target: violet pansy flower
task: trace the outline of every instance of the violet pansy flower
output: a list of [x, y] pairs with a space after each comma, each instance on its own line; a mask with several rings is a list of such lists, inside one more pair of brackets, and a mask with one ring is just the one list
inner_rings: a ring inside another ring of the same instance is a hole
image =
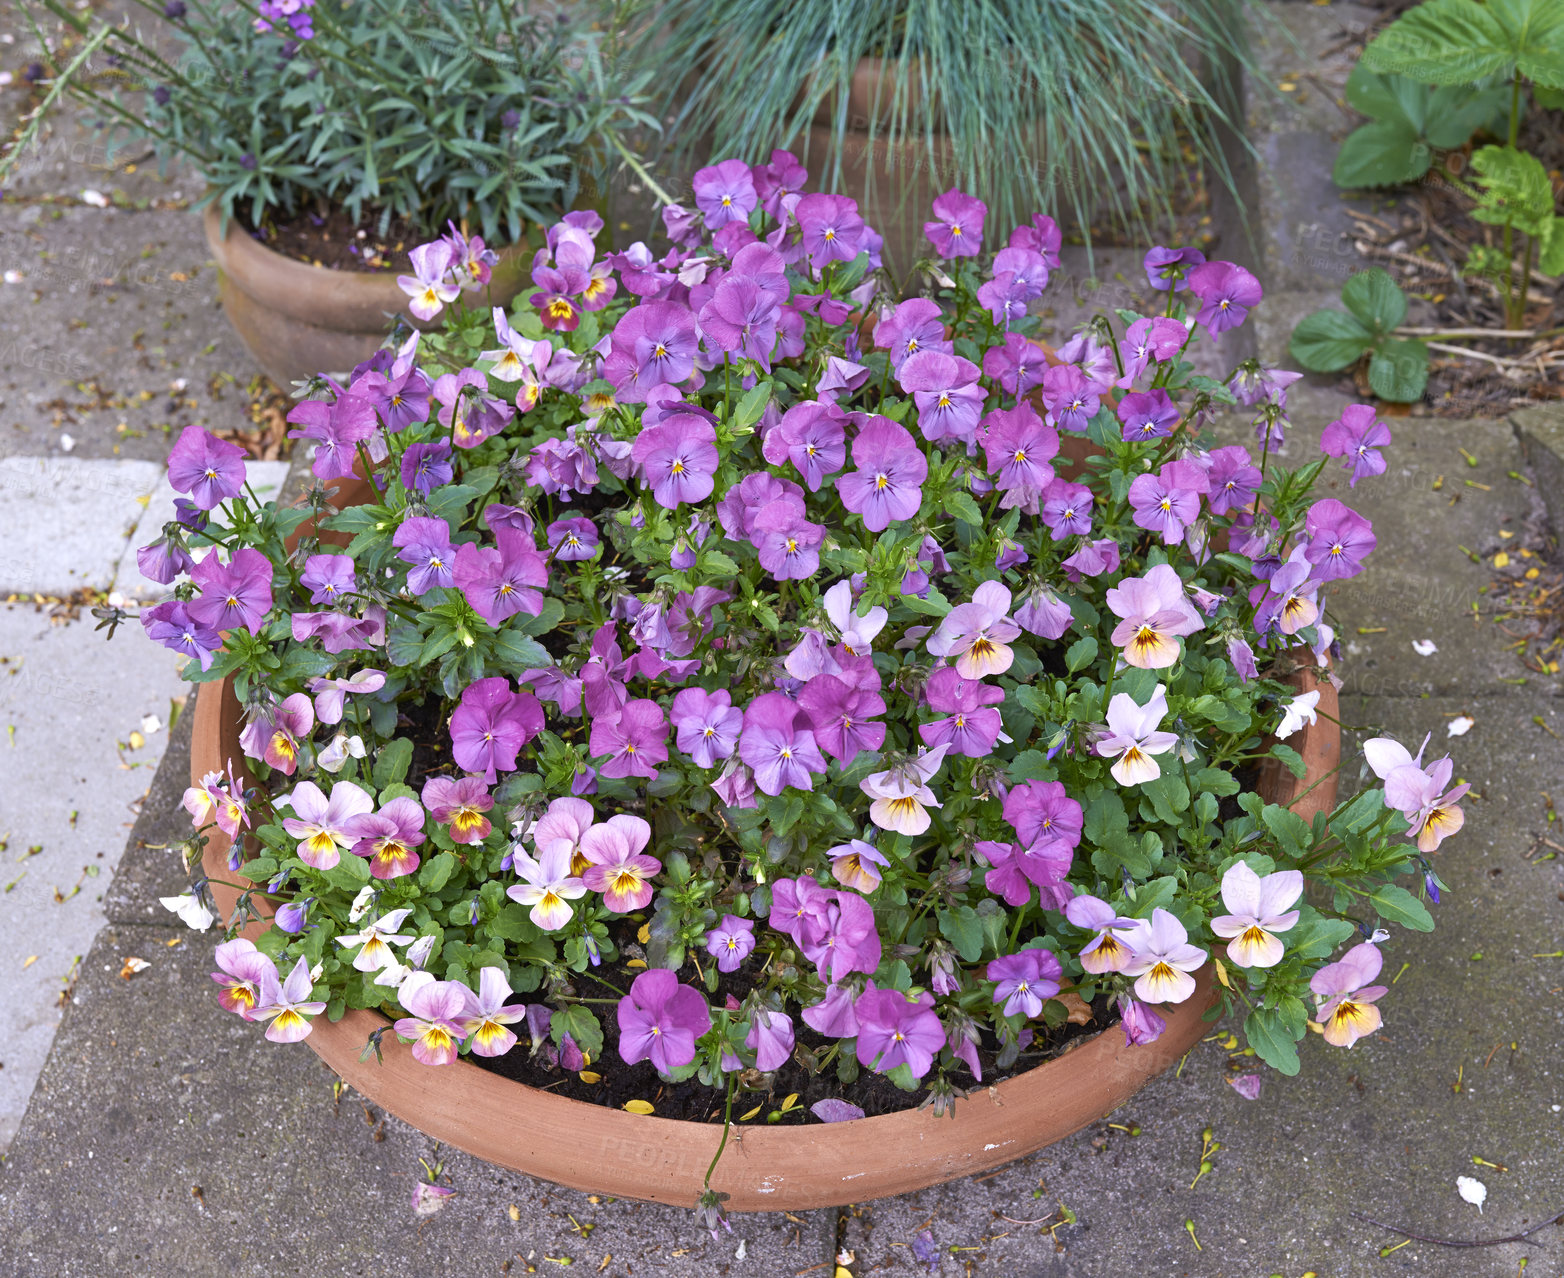
[[580, 848], [589, 865], [581, 877], [588, 889], [602, 893], [604, 905], [613, 913], [623, 913], [646, 908], [654, 896], [650, 880], [662, 867], [661, 861], [643, 852], [651, 838], [651, 827], [643, 818], [621, 814], [588, 829], [581, 837]]
[[1065, 916], [1075, 927], [1094, 932], [1092, 939], [1083, 947], [1078, 956], [1084, 970], [1094, 975], [1122, 971], [1130, 961], [1132, 952], [1126, 938], [1139, 927], [1139, 919], [1119, 915], [1109, 904], [1094, 896], [1083, 894], [1072, 898], [1064, 908]]
[[715, 927], [706, 934], [705, 947], [712, 955], [720, 972], [729, 973], [735, 971], [755, 948], [754, 921], [730, 915], [724, 915]]
[[452, 842], [463, 845], [481, 844], [492, 830], [491, 822], [485, 814], [495, 806], [482, 780], [476, 777], [430, 777], [425, 781], [420, 797], [424, 806], [438, 824], [449, 826]]
[[245, 450], [236, 444], [219, 439], [199, 426], [191, 425], [184, 428], [169, 454], [167, 463], [169, 483], [176, 492], [188, 493], [195, 507], [206, 512], [241, 494], [246, 478]]
[[285, 803], [292, 809], [294, 815], [283, 818], [281, 823], [286, 833], [299, 841], [296, 851], [305, 864], [320, 870], [329, 870], [339, 863], [341, 849], [350, 847], [358, 840], [348, 827], [353, 818], [367, 814], [373, 810], [373, 800], [367, 792], [351, 781], [335, 781], [329, 799], [313, 781], [300, 781], [290, 794], [277, 800], [279, 807]]
[[263, 973], [256, 1006], [246, 1018], [253, 1021], [269, 1021], [265, 1035], [271, 1042], [288, 1043], [302, 1041], [310, 1032], [309, 1018], [326, 1011], [326, 1001], [311, 1000], [312, 983], [307, 962], [301, 957], [280, 986], [275, 971]]
[[1187, 275], [1187, 287], [1202, 304], [1196, 320], [1215, 336], [1241, 325], [1249, 310], [1263, 299], [1263, 289], [1255, 276], [1245, 269], [1231, 262], [1213, 261], [1195, 266]]
[[756, 787], [766, 794], [774, 796], [789, 788], [813, 790], [812, 774], [825, 774], [828, 765], [820, 752], [805, 712], [785, 693], [773, 692], [756, 697], [745, 710], [739, 748], [740, 759], [753, 770]]
[[921, 1078], [928, 1073], [938, 1052], [947, 1044], [946, 1031], [931, 1005], [932, 995], [923, 996], [929, 1001], [911, 1001], [899, 990], [878, 988], [871, 982], [853, 1004], [858, 1026], [856, 1053], [860, 1065], [886, 1074], [905, 1064], [914, 1078]]
[[395, 1021], [394, 1028], [399, 1037], [412, 1043], [412, 1056], [423, 1065], [435, 1066], [451, 1064], [458, 1059], [458, 1044], [467, 1037], [465, 1022], [474, 1016], [477, 1001], [469, 988], [457, 981], [438, 981], [430, 972], [412, 972], [399, 986], [396, 999], [409, 1014]]
[[1032, 948], [990, 961], [985, 970], [985, 977], [996, 984], [992, 1002], [1003, 1005], [1003, 1014], [1007, 1016], [1020, 1015], [1028, 1019], [1041, 1015], [1044, 1003], [1060, 992], [1062, 967], [1058, 959], [1046, 949]]
[[924, 223], [924, 233], [940, 258], [977, 256], [981, 251], [983, 230], [987, 207], [982, 201], [953, 188], [933, 200], [934, 220]]
[[1352, 404], [1343, 410], [1342, 416], [1328, 425], [1321, 438], [1321, 449], [1329, 456], [1346, 458], [1345, 465], [1352, 472], [1348, 487], [1353, 487], [1359, 479], [1385, 473], [1386, 463], [1379, 449], [1391, 443], [1391, 433], [1385, 423], [1379, 420], [1372, 406], [1363, 404]]
[[617, 1004], [617, 1021], [620, 1030], [618, 1048], [621, 1057], [628, 1065], [649, 1059], [656, 1070], [666, 1074], [691, 1062], [696, 1055], [696, 1043], [711, 1027], [710, 1011], [705, 999], [698, 991], [679, 982], [675, 973], [667, 969], [655, 968], [639, 973], [631, 985], [630, 993]]
[[906, 428], [884, 417], [872, 415], [852, 443], [851, 452], [855, 470], [834, 481], [845, 508], [862, 516], [865, 527], [872, 532], [882, 532], [890, 523], [915, 518], [922, 501], [921, 485], [928, 475], [928, 461]]

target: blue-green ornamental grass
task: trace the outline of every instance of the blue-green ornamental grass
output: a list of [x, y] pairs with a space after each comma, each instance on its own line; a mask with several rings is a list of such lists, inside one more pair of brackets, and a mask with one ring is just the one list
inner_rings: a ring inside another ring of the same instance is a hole
[[[1287, 739], [1318, 716], [1319, 693], [1287, 681], [1300, 670], [1329, 678], [1322, 587], [1358, 573], [1376, 541], [1367, 519], [1310, 489], [1333, 458], [1364, 483], [1382, 474], [1390, 431], [1361, 405], [1326, 432], [1325, 455], [1283, 466], [1288, 376], [1247, 361], [1224, 383], [1195, 374], [1189, 348], [1243, 322], [1262, 290], [1242, 267], [1159, 245], [1145, 260], [1161, 314], [1100, 316], [1053, 354], [1030, 338], [1059, 242], [1051, 218], [1022, 223], [996, 253], [985, 203], [953, 189], [936, 201], [917, 295], [901, 296], [878, 266], [878, 237], [844, 196], [801, 195], [797, 160], [782, 153], [762, 167], [727, 160], [695, 175], [696, 208], [664, 211], [673, 246], [600, 255], [596, 215], [574, 212], [553, 228], [533, 267], [537, 291], [510, 312], [471, 308], [485, 265], [466, 240], [433, 241], [404, 285], [444, 326], [391, 344], [341, 382], [316, 378], [290, 417], [314, 450], [315, 486], [292, 508], [253, 500], [238, 450], [192, 426], [170, 455], [171, 483], [189, 498], [140, 563], [174, 592], [142, 615], [150, 637], [190, 656], [191, 679], [229, 678], [244, 709], [245, 784], [228, 758], [184, 796], [195, 828], [230, 835], [240, 922], [263, 900], [277, 912], [255, 943], [230, 939], [218, 953], [223, 1004], [286, 1040], [308, 1034], [311, 1016], [377, 1008], [428, 1065], [530, 1048], [567, 1069], [602, 1056], [611, 1011], [621, 1060], [733, 1093], [741, 1074], [795, 1061], [849, 1083], [867, 1068], [947, 1109], [963, 1089], [1024, 1062], [1037, 1029], [1066, 1020], [1065, 994], [1116, 1001], [1129, 1043], [1153, 1041], [1207, 963], [1260, 1059], [1293, 1074], [1308, 1027], [1347, 1047], [1379, 1025], [1381, 922], [1430, 929], [1431, 855], [1462, 820], [1451, 764], [1378, 738], [1364, 752], [1382, 783], [1308, 822], [1243, 785], [1263, 759], [1304, 772]], [[1243, 404], [1253, 413], [1259, 453], [1208, 439], [1212, 413]], [[356, 475], [372, 487], [365, 504], [341, 508], [339, 485]]]

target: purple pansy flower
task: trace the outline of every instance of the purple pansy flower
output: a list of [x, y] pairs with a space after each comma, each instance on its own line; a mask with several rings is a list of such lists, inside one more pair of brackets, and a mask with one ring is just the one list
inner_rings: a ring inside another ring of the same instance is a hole
[[718, 970], [723, 973], [730, 973], [736, 970], [755, 948], [754, 921], [729, 914], [723, 916], [716, 926], [706, 934], [705, 946], [715, 959]]
[[1343, 410], [1342, 416], [1328, 425], [1321, 439], [1321, 449], [1329, 456], [1346, 458], [1346, 467], [1352, 470], [1349, 489], [1363, 477], [1382, 474], [1387, 470], [1384, 457], [1378, 450], [1391, 442], [1391, 434], [1384, 422], [1380, 421], [1371, 405], [1353, 404]]
[[595, 525], [590, 519], [581, 517], [553, 521], [546, 527], [546, 540], [556, 559], [568, 562], [592, 559], [601, 541]]
[[756, 1068], [763, 1072], [775, 1071], [791, 1058], [795, 1040], [794, 1029], [791, 1017], [779, 1011], [760, 1007], [755, 1010], [750, 1030], [745, 1039], [745, 1045], [756, 1052]]
[[534, 616], [540, 615], [543, 603], [542, 589], [548, 585], [548, 567], [546, 559], [537, 549], [530, 536], [501, 526], [496, 532], [497, 548], [486, 548], [473, 543], [464, 543], [456, 552], [451, 584], [462, 591], [468, 603], [490, 626], [498, 628], [504, 620], [521, 612]]
[[805, 516], [804, 507], [792, 500], [785, 499], [768, 503], [755, 515], [749, 534], [757, 550], [761, 566], [777, 580], [804, 579], [814, 575], [819, 566], [819, 550], [827, 531], [824, 526], [811, 523]]
[[922, 503], [921, 485], [929, 473], [927, 460], [909, 432], [891, 419], [871, 415], [852, 445], [852, 457], [856, 470], [838, 478], [835, 485], [845, 507], [862, 516], [865, 527], [872, 532], [882, 532], [891, 522], [913, 519]]
[[1003, 1004], [1004, 1016], [1021, 1015], [1028, 1019], [1041, 1015], [1044, 1003], [1060, 992], [1063, 966], [1049, 950], [1033, 948], [990, 961], [984, 971], [987, 979], [996, 983], [993, 999], [994, 1004]]
[[459, 982], [437, 980], [430, 972], [414, 972], [405, 979], [397, 991], [397, 1000], [409, 1014], [397, 1020], [394, 1027], [399, 1037], [411, 1042], [414, 1059], [427, 1066], [449, 1065], [458, 1059], [458, 1044], [467, 1037], [466, 1022], [477, 1014], [477, 1000], [470, 989]]
[[812, 773], [825, 774], [827, 765], [819, 750], [806, 713], [785, 693], [773, 692], [757, 696], [745, 710], [739, 748], [740, 759], [753, 770], [756, 787], [772, 797], [789, 788], [813, 790]]
[[897, 371], [898, 383], [903, 391], [911, 394], [917, 407], [920, 431], [931, 443], [946, 439], [970, 440], [974, 438], [986, 393], [979, 383], [980, 368], [969, 361], [953, 355], [931, 350], [920, 352], [904, 361]]
[[420, 797], [423, 804], [437, 823], [448, 826], [453, 842], [464, 845], [481, 844], [491, 832], [493, 825], [485, 813], [493, 809], [494, 803], [482, 780], [476, 777], [431, 777], [425, 781]]
[[451, 459], [452, 455], [450, 444], [443, 439], [432, 442], [421, 442], [410, 445], [404, 453], [400, 466], [400, 477], [404, 487], [427, 497], [434, 489], [450, 482], [454, 475]]
[[804, 401], [791, 406], [782, 417], [780, 425], [768, 436], [764, 450], [767, 461], [779, 466], [784, 458], [792, 463], [810, 492], [818, 491], [825, 478], [843, 467], [846, 456], [846, 438], [842, 415], [833, 404], [814, 401]]
[[1188, 288], [1202, 303], [1196, 320], [1215, 336], [1241, 325], [1249, 310], [1262, 300], [1263, 290], [1258, 280], [1247, 270], [1231, 262], [1215, 261], [1197, 265], [1189, 273], [1187, 279]]
[[1261, 471], [1252, 464], [1248, 451], [1241, 444], [1216, 449], [1211, 452], [1208, 474], [1210, 511], [1214, 514], [1221, 515], [1246, 508], [1252, 500], [1262, 481]]
[[541, 706], [533, 694], [513, 691], [505, 677], [492, 677], [473, 682], [463, 692], [459, 706], [451, 715], [448, 727], [452, 742], [452, 756], [458, 766], [469, 772], [481, 774], [486, 784], [493, 785], [499, 772], [515, 771], [517, 754], [524, 745], [544, 729], [544, 717]]
[[917, 1001], [910, 1001], [899, 989], [877, 989], [872, 981], [854, 1003], [854, 1012], [859, 1026], [855, 1053], [861, 1065], [885, 1074], [905, 1064], [914, 1078], [922, 1078], [932, 1066], [935, 1057], [947, 1042], [946, 1031], [932, 1007], [932, 995], [927, 994]]
[[1082, 370], [1073, 364], [1060, 364], [1047, 368], [1042, 381], [1042, 395], [1050, 422], [1059, 429], [1084, 433], [1091, 418], [1099, 411], [1100, 401], [1097, 389]]
[[696, 1057], [696, 1043], [711, 1027], [710, 1011], [705, 998], [695, 989], [681, 984], [673, 971], [655, 967], [637, 975], [628, 994], [617, 1004], [618, 1048], [621, 1057], [628, 1065], [649, 1059], [655, 1068], [665, 1074], [688, 1064]]
[[886, 704], [878, 693], [856, 687], [836, 676], [822, 673], [811, 679], [799, 693], [797, 703], [809, 718], [818, 746], [837, 760], [843, 768], [848, 767], [860, 752], [876, 752], [884, 745], [887, 726], [872, 719], [886, 710]]
[[1362, 560], [1378, 545], [1370, 521], [1335, 499], [1324, 499], [1311, 506], [1305, 517], [1305, 531], [1309, 539], [1304, 555], [1314, 567], [1314, 575], [1324, 582], [1353, 576], [1362, 570]]
[[171, 487], [177, 492], [188, 493], [194, 505], [205, 512], [240, 494], [246, 478], [245, 450], [237, 445], [217, 438], [201, 427], [186, 426], [168, 456], [168, 476]]
[[989, 348], [984, 354], [982, 364], [984, 374], [998, 383], [1003, 391], [1018, 398], [1024, 396], [1043, 381], [1048, 365], [1047, 353], [1041, 345], [1018, 333], [1006, 333], [1002, 343]]
[[318, 554], [307, 557], [299, 584], [310, 591], [310, 603], [332, 605], [341, 602], [342, 597], [357, 591], [353, 560], [346, 554]]
[[222, 636], [214, 629], [195, 620], [185, 602], [174, 599], [143, 609], [140, 615], [142, 625], [149, 638], [184, 656], [198, 660], [203, 671], [209, 669], [215, 655], [222, 647]]
[[982, 201], [953, 188], [934, 199], [932, 206], [935, 220], [924, 223], [924, 233], [940, 258], [976, 256], [981, 252], [983, 230], [987, 207]]
[[405, 520], [393, 536], [393, 545], [397, 550], [399, 559], [410, 566], [407, 576], [407, 589], [416, 596], [433, 589], [452, 586], [455, 556], [450, 543], [450, 526], [445, 520], [428, 516], [414, 516]]
[[1058, 433], [1044, 421], [1029, 404], [1022, 402], [1012, 409], [991, 411], [984, 419], [983, 447], [988, 470], [996, 476], [995, 485], [1000, 491], [1021, 497], [1023, 502], [1005, 502], [1004, 506], [1035, 503], [1053, 481], [1055, 473], [1050, 461], [1059, 453]]
[[709, 229], [717, 230], [733, 221], [744, 221], [757, 205], [758, 197], [750, 166], [739, 159], [728, 159], [718, 164], [697, 170], [692, 179], [695, 202], [702, 214]]
[[1055, 478], [1044, 490], [1041, 513], [1054, 541], [1063, 541], [1072, 536], [1087, 536], [1091, 530], [1092, 491], [1086, 486]]
[[1204, 263], [1206, 259], [1203, 253], [1192, 247], [1172, 248], [1161, 246], [1155, 246], [1145, 254], [1143, 265], [1148, 282], [1153, 289], [1164, 292], [1186, 288], [1186, 277], [1192, 269]]
[[602, 776], [613, 778], [631, 776], [654, 778], [658, 775], [657, 765], [667, 762], [667, 720], [659, 703], [648, 699], [628, 700], [617, 718], [599, 714], [593, 721], [589, 744], [590, 754], [594, 757], [609, 755], [609, 760], [598, 768]]
[[896, 372], [909, 357], [924, 351], [952, 352], [953, 343], [946, 339], [944, 321], [938, 304], [928, 298], [911, 298], [901, 303], [879, 321], [874, 330], [875, 347], [889, 351], [892, 370]]
[[955, 668], [963, 678], [974, 680], [1002, 673], [1010, 668], [1015, 656], [1008, 643], [1020, 635], [1020, 628], [1008, 615], [1012, 601], [1012, 593], [1001, 582], [987, 581], [976, 586], [971, 601], [953, 608], [926, 641], [929, 653], [954, 660]]
[[1203, 495], [1209, 491], [1209, 480], [1205, 471], [1193, 461], [1177, 460], [1165, 464], [1154, 474], [1141, 474], [1131, 483], [1128, 494], [1136, 525], [1161, 535], [1164, 544], [1176, 544], [1199, 515]]
[[632, 457], [641, 470], [658, 503], [668, 509], [703, 501], [712, 493], [718, 460], [715, 431], [709, 422], [694, 414], [682, 413], [666, 418], [657, 425], [640, 433], [633, 444]]
[[1179, 409], [1165, 390], [1158, 388], [1143, 392], [1132, 392], [1122, 397], [1116, 410], [1121, 426], [1122, 439], [1126, 442], [1141, 442], [1169, 436], [1180, 419]]
[[855, 201], [843, 195], [816, 193], [803, 196], [794, 207], [793, 214], [799, 225], [804, 249], [808, 253], [811, 264], [817, 271], [834, 261], [852, 261], [861, 250], [865, 226]]
[[954, 667], [942, 667], [930, 676], [924, 695], [929, 708], [948, 717], [919, 725], [918, 732], [925, 745], [931, 747], [946, 745], [951, 753], [973, 758], [987, 758], [1002, 733], [1001, 713], [993, 707], [1003, 703], [1004, 689], [966, 678]]
[[261, 972], [261, 981], [255, 1007], [245, 1017], [252, 1021], [270, 1021], [264, 1036], [272, 1042], [289, 1043], [301, 1041], [311, 1030], [308, 1018], [326, 1011], [325, 1001], [309, 1000], [312, 986], [308, 963], [300, 957], [284, 982], [279, 985], [275, 969]]
[[222, 564], [215, 549], [191, 569], [190, 578], [200, 589], [200, 595], [187, 604], [189, 617], [210, 630], [223, 631], [242, 626], [253, 635], [258, 635], [272, 606], [272, 564], [260, 550], [244, 547], [234, 552], [230, 563]]

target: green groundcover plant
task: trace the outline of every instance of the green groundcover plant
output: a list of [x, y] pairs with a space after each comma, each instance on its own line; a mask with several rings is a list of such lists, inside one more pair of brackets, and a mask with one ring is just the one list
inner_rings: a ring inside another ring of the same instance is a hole
[[[1280, 465], [1290, 375], [1246, 361], [1223, 383], [1193, 372], [1192, 344], [1242, 323], [1262, 292], [1250, 273], [1187, 248], [1152, 248], [1144, 269], [1165, 300], [1155, 314], [1102, 316], [1053, 354], [1033, 340], [1030, 310], [1057, 263], [1059, 228], [1042, 215], [1016, 227], [995, 253], [985, 204], [954, 189], [935, 201], [920, 291], [902, 297], [878, 268], [879, 239], [845, 196], [809, 193], [797, 160], [779, 151], [762, 167], [730, 159], [695, 174], [695, 207], [664, 210], [671, 247], [599, 254], [595, 214], [569, 213], [534, 263], [535, 293], [508, 313], [464, 306], [483, 269], [463, 242], [435, 241], [416, 251], [412, 310], [444, 327], [387, 347], [340, 384], [317, 378], [289, 418], [313, 451], [314, 487], [293, 507], [253, 499], [239, 450], [191, 427], [169, 457], [180, 513], [139, 561], [172, 595], [141, 614], [149, 637], [189, 656], [192, 679], [229, 678], [244, 709], [243, 751], [185, 794], [199, 845], [214, 828], [230, 838], [240, 924], [265, 901], [271, 925], [217, 949], [222, 1005], [289, 1042], [350, 1008], [376, 1008], [428, 1066], [525, 1049], [565, 1069], [603, 1057], [727, 1094], [790, 1061], [848, 1082], [871, 1070], [948, 1108], [964, 1088], [1025, 1063], [1036, 1029], [1065, 1021], [1063, 994], [1115, 1000], [1129, 1043], [1153, 1041], [1205, 966], [1261, 1061], [1293, 1074], [1309, 1026], [1342, 1047], [1377, 1028], [1383, 924], [1429, 930], [1439, 885], [1428, 857], [1463, 821], [1451, 764], [1376, 738], [1363, 751], [1380, 782], [1310, 822], [1254, 792], [1254, 768], [1266, 759], [1303, 774], [1289, 737], [1315, 718], [1331, 647], [1321, 591], [1359, 572], [1376, 539], [1366, 518], [1310, 490], [1334, 457], [1359, 481], [1383, 473], [1390, 432], [1367, 405], [1350, 407], [1304, 465]], [[1258, 448], [1210, 446], [1212, 414], [1241, 406], [1253, 414]], [[169, 906], [210, 924], [206, 879]], [[333, 494], [356, 475], [372, 488], [367, 504], [343, 507]]]

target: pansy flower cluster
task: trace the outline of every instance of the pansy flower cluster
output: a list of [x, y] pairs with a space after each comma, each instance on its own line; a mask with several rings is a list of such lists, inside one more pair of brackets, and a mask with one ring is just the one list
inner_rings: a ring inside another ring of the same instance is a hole
[[186, 793], [193, 825], [228, 835], [244, 912], [268, 903], [269, 928], [218, 950], [223, 1005], [290, 1040], [316, 1016], [377, 1007], [430, 1066], [519, 1047], [576, 1070], [604, 1053], [606, 1022], [621, 1060], [724, 1088], [792, 1062], [848, 1080], [868, 1069], [948, 1105], [957, 1090], [1033, 1059], [1033, 1040], [1084, 1003], [1116, 1007], [1130, 1043], [1155, 1040], [1167, 1008], [1216, 989], [1262, 1059], [1291, 1073], [1309, 1027], [1346, 1046], [1379, 1025], [1381, 922], [1431, 928], [1432, 854], [1462, 822], [1452, 767], [1377, 738], [1365, 758], [1381, 783], [1311, 822], [1255, 792], [1261, 762], [1304, 774], [1293, 733], [1314, 720], [1333, 645], [1323, 592], [1360, 571], [1376, 540], [1368, 519], [1311, 489], [1333, 457], [1359, 482], [1384, 471], [1389, 429], [1360, 405], [1325, 432], [1324, 455], [1284, 466], [1289, 374], [1246, 361], [1225, 382], [1196, 373], [1194, 346], [1243, 322], [1262, 290], [1246, 270], [1181, 247], [1146, 254], [1153, 313], [1098, 317], [1055, 351], [1037, 341], [1034, 309], [1060, 259], [1061, 232], [1043, 215], [999, 238], [981, 201], [955, 190], [936, 200], [914, 293], [900, 296], [879, 268], [880, 239], [845, 196], [810, 192], [799, 161], [780, 151], [759, 167], [729, 159], [695, 174], [692, 206], [663, 210], [668, 244], [607, 250], [596, 214], [569, 213], [535, 251], [532, 293], [509, 312], [466, 305], [486, 270], [483, 245], [453, 235], [413, 252], [412, 314], [444, 327], [394, 341], [348, 376], [316, 378], [289, 417], [313, 451], [314, 486], [292, 507], [251, 500], [241, 451], [192, 426], [169, 457], [179, 514], [139, 562], [174, 591], [142, 616], [150, 637], [190, 657], [193, 678], [229, 678], [244, 710], [243, 751]]

